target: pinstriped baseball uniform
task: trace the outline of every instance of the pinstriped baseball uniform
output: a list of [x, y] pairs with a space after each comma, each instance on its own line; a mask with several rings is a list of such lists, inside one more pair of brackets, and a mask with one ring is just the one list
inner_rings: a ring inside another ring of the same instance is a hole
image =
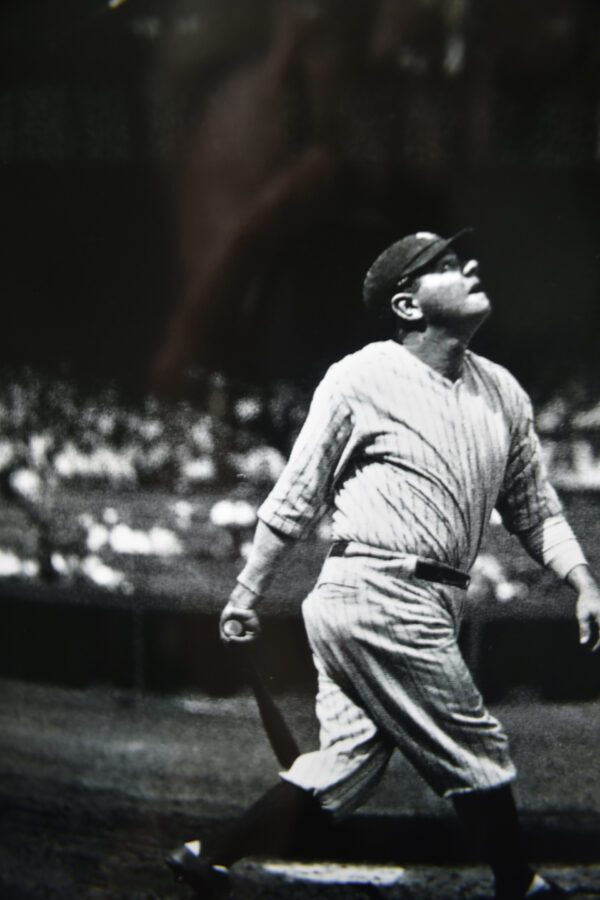
[[528, 398], [509, 372], [467, 350], [461, 377], [452, 383], [393, 340], [370, 344], [332, 366], [315, 392], [310, 411], [282, 476], [259, 511], [259, 518], [278, 531], [301, 538], [327, 509], [333, 509], [333, 540], [350, 542], [343, 556], [327, 558], [315, 589], [302, 606], [319, 679], [317, 713], [321, 728], [319, 751], [301, 756], [283, 777], [318, 794], [323, 805], [336, 812], [354, 806], [380, 776], [394, 747], [399, 747], [439, 794], [497, 786], [515, 777], [505, 733], [486, 709], [457, 648], [457, 638], [465, 592], [409, 576], [404, 560], [413, 555], [469, 570], [494, 506], [498, 508], [508, 529], [518, 534], [531, 555], [548, 560], [557, 546], [571, 566], [585, 561], [545, 473]]

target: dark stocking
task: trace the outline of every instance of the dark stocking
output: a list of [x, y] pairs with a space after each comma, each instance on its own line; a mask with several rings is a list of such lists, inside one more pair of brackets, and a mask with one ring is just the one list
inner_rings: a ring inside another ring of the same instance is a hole
[[245, 812], [222, 841], [211, 860], [214, 865], [230, 866], [237, 860], [250, 855], [296, 856], [310, 853], [311, 847], [319, 847], [325, 832], [332, 826], [332, 815], [321, 808], [317, 800], [309, 793], [289, 783], [282, 781], [269, 790]]
[[530, 884], [534, 874], [528, 863], [522, 844], [522, 834], [511, 788], [507, 785], [498, 788], [455, 795], [452, 799], [456, 810], [472, 838], [476, 841], [485, 860], [491, 867], [495, 876], [497, 895], [515, 897], [523, 896]]

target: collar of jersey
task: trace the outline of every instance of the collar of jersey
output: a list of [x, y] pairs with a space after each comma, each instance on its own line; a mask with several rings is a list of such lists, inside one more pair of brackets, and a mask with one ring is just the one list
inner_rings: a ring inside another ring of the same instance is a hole
[[470, 361], [471, 354], [468, 349], [465, 351], [461, 375], [454, 381], [450, 379], [441, 373], [407, 349], [404, 345], [391, 338], [387, 343], [399, 348], [406, 358], [414, 362], [416, 366], [424, 369], [433, 379], [438, 381], [450, 388], [457, 388], [464, 381]]

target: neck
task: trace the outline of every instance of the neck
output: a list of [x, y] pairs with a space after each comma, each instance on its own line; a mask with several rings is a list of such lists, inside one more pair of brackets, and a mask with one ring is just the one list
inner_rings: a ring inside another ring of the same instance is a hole
[[440, 374], [452, 381], [456, 380], [461, 376], [465, 354], [469, 341], [462, 337], [451, 336], [428, 329], [424, 332], [410, 332], [405, 334], [398, 339], [410, 352]]

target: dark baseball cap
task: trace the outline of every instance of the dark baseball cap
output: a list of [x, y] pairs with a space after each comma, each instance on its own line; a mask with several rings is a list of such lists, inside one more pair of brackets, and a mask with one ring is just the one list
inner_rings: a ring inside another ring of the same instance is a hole
[[368, 309], [373, 312], [381, 311], [382, 306], [386, 306], [402, 280], [415, 276], [423, 272], [460, 238], [474, 229], [465, 227], [448, 239], [430, 232], [419, 232], [406, 236], [391, 245], [379, 255], [368, 270], [363, 287], [363, 301]]

